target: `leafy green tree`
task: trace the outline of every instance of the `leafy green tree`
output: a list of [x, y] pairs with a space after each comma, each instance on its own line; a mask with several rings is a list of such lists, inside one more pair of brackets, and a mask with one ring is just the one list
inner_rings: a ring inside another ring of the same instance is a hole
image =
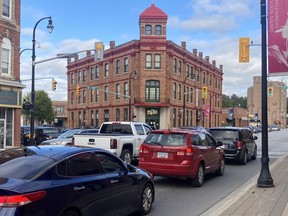
[[238, 106], [242, 108], [247, 108], [247, 97], [238, 97], [237, 95], [233, 94], [232, 96], [228, 96], [223, 94], [222, 97], [222, 106], [223, 108], [227, 108], [235, 106]]
[[[35, 90], [35, 111], [34, 109], [35, 120], [43, 124], [45, 120], [47, 122], [52, 122], [54, 117], [54, 114], [52, 106], [52, 102], [48, 95], [45, 91], [41, 90], [37, 90], [36, 92]], [[26, 111], [22, 109], [22, 114], [26, 116], [26, 117], [30, 117], [30, 111]], [[30, 94], [26, 94], [24, 97], [24, 100], [29, 101], [30, 101]]]

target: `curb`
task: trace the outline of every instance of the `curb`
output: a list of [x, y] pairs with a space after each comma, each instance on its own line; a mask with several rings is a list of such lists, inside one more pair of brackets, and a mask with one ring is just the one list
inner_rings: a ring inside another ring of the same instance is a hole
[[[218, 216], [235, 203], [243, 195], [249, 190], [256, 185], [257, 180], [260, 174], [260, 170], [259, 172], [252, 177], [252, 178], [247, 181], [241, 186], [229, 194], [223, 199], [211, 207], [206, 211], [201, 214], [200, 216], [209, 216], [213, 215], [214, 216]], [[287, 157], [288, 156], [283, 156], [279, 158], [276, 161], [271, 164], [270, 169], [271, 171]], [[288, 212], [288, 208], [286, 205], [286, 209]]]

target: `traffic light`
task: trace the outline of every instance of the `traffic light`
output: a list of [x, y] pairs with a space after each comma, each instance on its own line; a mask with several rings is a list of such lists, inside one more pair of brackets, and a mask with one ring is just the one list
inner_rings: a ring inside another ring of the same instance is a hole
[[22, 105], [23, 110], [28, 111], [30, 111], [32, 107], [32, 104], [28, 101], [24, 100], [23, 104]]
[[100, 60], [104, 59], [103, 58], [104, 47], [103, 42], [95, 42], [95, 50], [94, 59], [95, 61]]
[[78, 84], [76, 87], [76, 95], [79, 96], [81, 91], [80, 88], [80, 86]]
[[55, 91], [56, 90], [56, 86], [57, 82], [55, 79], [52, 79], [52, 90]]
[[269, 97], [273, 97], [273, 87], [268, 87], [268, 95]]
[[207, 98], [208, 94], [208, 87], [207, 86], [203, 86], [202, 89], [202, 98]]
[[239, 62], [241, 63], [245, 62], [249, 62], [250, 54], [250, 39], [248, 38], [240, 38], [239, 41]]

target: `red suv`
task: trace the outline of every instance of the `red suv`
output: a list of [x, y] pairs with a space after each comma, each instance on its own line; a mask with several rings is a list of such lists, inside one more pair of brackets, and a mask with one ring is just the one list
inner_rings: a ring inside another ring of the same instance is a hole
[[194, 186], [202, 186], [204, 179], [204, 175], [208, 173], [215, 172], [221, 176], [224, 174], [225, 164], [225, 156], [223, 150], [218, 146], [222, 146], [222, 142], [218, 142], [208, 133], [204, 131], [181, 129], [164, 129], [162, 130], [155, 130], [150, 132], [144, 142], [140, 147], [139, 167], [143, 168], [151, 173], [155, 176], [185, 177], [190, 180]]

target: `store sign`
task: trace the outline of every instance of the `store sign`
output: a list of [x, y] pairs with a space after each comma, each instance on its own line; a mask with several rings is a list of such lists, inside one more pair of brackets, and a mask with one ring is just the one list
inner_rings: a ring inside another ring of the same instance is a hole
[[9, 105], [18, 105], [17, 102], [17, 92], [12, 91], [8, 91], [0, 90], [0, 104]]

